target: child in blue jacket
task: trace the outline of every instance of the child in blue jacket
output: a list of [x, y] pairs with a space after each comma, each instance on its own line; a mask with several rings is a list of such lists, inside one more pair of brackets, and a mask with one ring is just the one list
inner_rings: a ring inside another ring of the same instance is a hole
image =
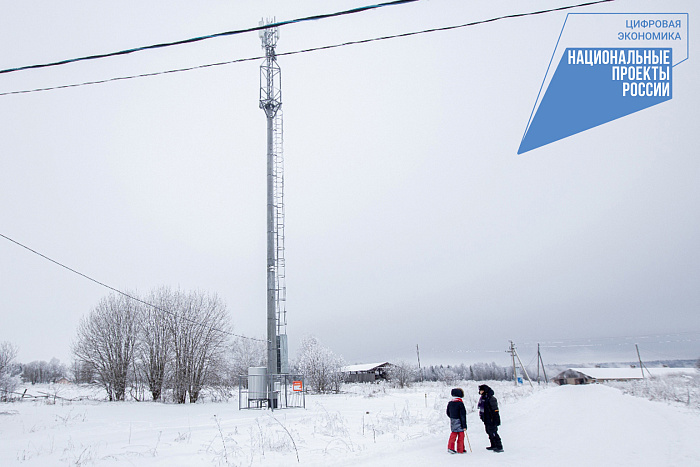
[[467, 428], [466, 413], [466, 409], [462, 400], [464, 396], [464, 391], [460, 388], [456, 388], [451, 391], [453, 399], [448, 403], [446, 413], [450, 419], [451, 427], [451, 432], [448, 443], [448, 452], [453, 453], [465, 453], [464, 442], [465, 432]]

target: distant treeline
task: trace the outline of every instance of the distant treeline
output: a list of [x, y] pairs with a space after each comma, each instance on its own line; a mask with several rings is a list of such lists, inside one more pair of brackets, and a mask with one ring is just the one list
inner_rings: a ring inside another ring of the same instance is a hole
[[493, 363], [477, 363], [470, 365], [461, 364], [454, 366], [432, 365], [422, 369], [422, 379], [426, 381], [444, 381], [446, 382], [468, 380], [512, 380], [513, 371], [512, 366], [503, 367]]

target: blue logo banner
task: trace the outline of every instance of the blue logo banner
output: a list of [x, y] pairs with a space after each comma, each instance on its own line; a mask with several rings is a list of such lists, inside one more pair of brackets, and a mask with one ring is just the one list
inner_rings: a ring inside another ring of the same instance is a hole
[[517, 153], [521, 154], [673, 99], [673, 68], [689, 59], [688, 36], [688, 13], [613, 13], [609, 14], [589, 13], [569, 13], [565, 20]]
[[672, 98], [672, 49], [641, 49], [637, 48], [617, 49], [579, 49], [567, 48], [561, 58], [550, 84], [532, 121], [526, 132], [518, 150], [520, 154], [658, 104]]

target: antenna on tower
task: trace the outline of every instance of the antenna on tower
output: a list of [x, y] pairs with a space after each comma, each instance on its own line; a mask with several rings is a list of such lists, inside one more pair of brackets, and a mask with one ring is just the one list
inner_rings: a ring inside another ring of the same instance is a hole
[[[281, 82], [281, 71], [277, 62], [275, 48], [280, 35], [277, 27], [267, 27], [259, 32], [265, 54], [265, 60], [260, 67], [260, 107], [265, 113], [267, 120], [267, 301], [268, 375], [289, 373], [286, 327], [286, 298], [284, 240], [284, 178], [283, 133]], [[260, 21], [261, 27], [275, 22], [274, 18]]]

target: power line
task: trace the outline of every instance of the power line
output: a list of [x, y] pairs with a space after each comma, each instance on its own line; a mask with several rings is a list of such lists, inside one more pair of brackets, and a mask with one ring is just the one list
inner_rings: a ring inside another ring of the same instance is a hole
[[63, 85], [41, 88], [37, 88], [29, 90], [13, 91], [0, 93], [0, 97], [9, 95], [33, 93], [35, 92], [48, 91], [92, 85], [147, 77], [176, 73], [218, 66], [257, 60], [265, 58], [263, 55], [257, 57], [253, 57], [201, 65], [177, 69], [120, 77], [116, 77], [79, 83]]
[[29, 65], [2, 70], [0, 70], [0, 74], [57, 66], [83, 61], [99, 59], [130, 54], [143, 51], [188, 44], [210, 39], [241, 34], [256, 31], [309, 21], [315, 21], [335, 17], [359, 13], [380, 8], [416, 2], [421, 0], [394, 0], [394, 1], [354, 8], [347, 10], [332, 13], [315, 15], [296, 19], [272, 23], [244, 29], [229, 31], [170, 42], [149, 45], [113, 52], [68, 59], [42, 64]]
[[[537, 11], [507, 15], [456, 25], [385, 36], [346, 42], [335, 44], [304, 49], [295, 51], [277, 53], [277, 56], [288, 56], [325, 50], [348, 46], [392, 39], [408, 37], [423, 34], [446, 31], [489, 23], [502, 20], [542, 14], [578, 8], [615, 1], [616, 0], [598, 0], [591, 2], [578, 4]], [[100, 80], [64, 85], [26, 90], [5, 92], [0, 93], [0, 97], [8, 95], [22, 94], [100, 84], [111, 82], [169, 74], [231, 64], [264, 59], [264, 56], [258, 56], [183, 68], [121, 77], [117, 77]]]
[[[106, 284], [89, 276], [59, 262], [21, 243], [1, 233], [0, 234], [1, 237], [39, 256], [55, 264], [88, 280], [123, 296], [160, 311], [178, 318], [177, 314], [173, 312], [147, 302], [122, 291], [116, 288]], [[263, 342], [267, 342], [266, 340], [258, 339], [232, 333], [228, 331], [209, 326], [186, 317], [178, 316], [182, 319], [193, 324], [220, 332], [231, 336], [236, 337]]]

